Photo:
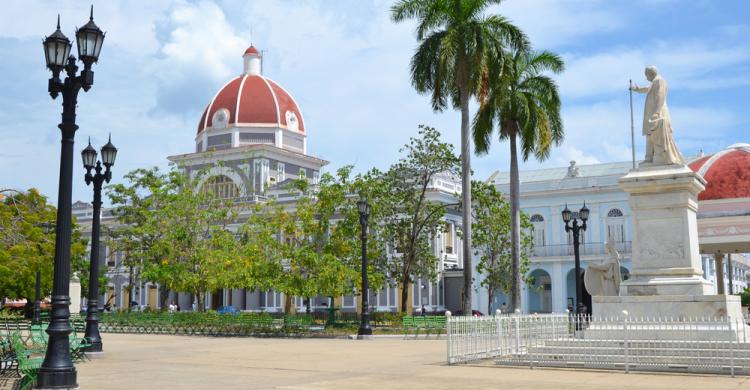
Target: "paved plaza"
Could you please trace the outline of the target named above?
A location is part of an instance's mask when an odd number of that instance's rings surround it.
[[[173,336],[104,334],[106,357],[78,365],[78,380],[82,389],[206,389],[227,388],[250,389],[487,389],[653,389],[706,390],[750,388],[750,377],[738,377],[656,374],[625,374],[620,372],[514,368],[500,368],[493,365],[445,366],[446,340],[423,340],[379,339],[371,341],[360,341],[337,339],[278,339],[189,337]]]

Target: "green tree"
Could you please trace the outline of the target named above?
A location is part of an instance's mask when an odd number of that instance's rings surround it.
[[[521,252],[521,230],[519,180],[517,143],[520,139],[522,158],[526,161],[532,155],[538,160],[545,160],[549,155],[553,144],[557,145],[561,143],[564,137],[563,124],[560,115],[561,103],[557,85],[547,72],[560,73],[564,68],[563,60],[555,54],[546,51],[534,52],[523,50],[517,50],[511,55],[506,55],[503,60],[489,65],[487,72],[490,76],[485,78],[486,82],[481,95],[480,107],[474,120],[474,140],[478,154],[486,154],[489,149],[492,134],[496,123],[499,140],[509,140],[510,154],[511,243],[512,263],[511,311],[521,306],[520,288],[521,280],[520,258]]]
[[[41,272],[41,287],[42,297],[47,296],[51,293],[53,281],[56,211],[55,207],[47,203],[47,198],[33,188],[25,192],[10,190],[0,191],[0,250],[0,297],[15,299],[27,298],[30,302],[35,297],[36,271]],[[82,275],[81,281],[87,280],[88,270],[88,262],[86,258],[86,240],[81,237],[80,227],[74,223],[71,244],[71,270]]]
[[[114,213],[121,225],[112,232],[116,247],[124,251],[132,267],[138,266],[144,279],[160,283],[164,289],[194,293],[200,311],[204,310],[204,299],[206,292],[225,287],[231,287],[231,270],[237,267],[239,260],[239,245],[230,225],[235,221],[240,209],[231,199],[225,199],[206,188],[196,187],[208,170],[199,171],[193,178],[174,165],[166,175],[157,169],[133,171],[125,177],[131,180],[130,186],[120,185],[112,186],[109,195],[115,207]]]
[[[137,169],[128,173],[124,177],[129,184],[118,183],[107,187],[107,194],[113,207],[112,212],[118,221],[118,225],[104,226],[107,244],[111,249],[110,253],[121,252],[125,255],[123,259],[128,267],[132,267],[149,265],[148,280],[166,287],[166,276],[158,265],[166,255],[162,249],[166,246],[160,244],[164,240],[168,229],[164,220],[160,220],[158,210],[162,208],[168,200],[168,195],[178,190],[178,186],[182,180],[179,176],[171,180],[172,173],[163,173],[156,167],[148,169]],[[160,290],[160,307],[166,307],[168,291],[165,287]]]
[[[488,302],[487,313],[491,314],[493,297],[498,290],[502,291],[507,294],[511,291],[513,277],[511,249],[510,206],[504,196],[492,184],[476,181],[472,184],[473,198],[473,215],[475,227],[475,255],[479,256],[479,261],[476,267],[477,273],[483,275],[480,285],[488,290]],[[533,226],[527,214],[521,212],[521,245],[520,270],[521,275],[526,275],[528,271],[529,259],[528,255],[533,248]],[[529,284],[530,278],[526,277],[525,281]]]
[[[431,196],[430,188],[436,178],[442,175],[457,177],[460,170],[460,159],[454,154],[452,145],[441,141],[439,132],[433,128],[420,126],[419,138],[413,138],[399,151],[406,154],[381,177],[380,188],[385,189],[381,194],[383,200],[379,202],[385,209],[382,218],[386,235],[392,244],[395,252],[388,261],[388,272],[401,284],[401,312],[406,311],[408,294],[412,276],[435,278],[438,258],[433,252],[431,241],[444,225],[445,204]],[[472,274],[467,268],[465,273]]]
[[[500,4],[502,0],[400,0],[391,7],[393,21],[399,22],[409,19],[416,19],[418,23],[416,33],[419,45],[411,61],[411,76],[414,87],[419,93],[431,93],[433,110],[442,111],[447,107],[449,100],[452,107],[460,109],[461,117],[462,201],[468,207],[463,212],[464,254],[472,253],[472,241],[470,212],[471,190],[469,100],[478,93],[488,63],[502,60],[506,47],[524,49],[528,46],[527,39],[523,32],[503,17],[498,15],[488,15],[484,12],[490,5]],[[465,259],[463,310],[468,313],[471,309],[471,257],[466,254]]]
[[[319,183],[311,185],[305,180],[296,181],[291,189],[299,194],[292,208],[271,203],[256,207],[243,226],[243,253],[245,261],[244,284],[246,288],[272,289],[285,293],[285,311],[290,310],[292,296],[314,297],[319,295],[333,297],[351,293],[359,281],[359,273],[361,268],[359,231],[354,198],[351,193],[353,182],[351,178],[351,167],[347,166],[338,170],[335,175],[327,173],[322,175]],[[373,258],[384,258],[384,245],[377,245],[380,241],[374,240],[369,245],[369,252]],[[374,275],[373,284],[377,287],[385,278]]]

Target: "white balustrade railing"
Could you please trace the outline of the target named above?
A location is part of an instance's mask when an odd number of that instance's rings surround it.
[[[750,345],[744,319],[718,318],[637,318],[626,316],[619,318],[601,318],[581,317],[564,314],[512,315],[488,317],[449,317],[447,323],[447,358],[449,364],[464,363],[485,359],[494,359],[497,364],[510,365],[600,368],[623,370],[722,373],[734,375],[738,373],[750,373]]]

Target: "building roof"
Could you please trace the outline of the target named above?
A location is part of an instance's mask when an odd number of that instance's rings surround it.
[[[707,182],[705,190],[698,195],[699,200],[710,200],[740,198],[750,197],[750,144],[742,143],[736,143],[721,151],[711,155],[703,157],[689,164],[690,168],[704,177]]]
[[[578,176],[569,176],[570,167],[562,167],[527,170],[520,170],[519,177],[521,183],[561,180],[568,178],[577,178],[618,175],[621,176],[627,173],[632,167],[632,161],[616,162],[582,165],[573,165],[578,171]],[[509,172],[498,172],[494,179],[496,185],[510,184],[510,176]]]
[[[302,133],[306,131],[300,108],[292,96],[278,83],[264,76],[252,68],[252,71],[247,71],[243,74],[232,79],[219,90],[205,108],[198,124],[197,132],[201,133],[204,129],[211,128],[218,112],[223,110],[227,117],[218,121],[230,126],[247,127],[277,127]],[[252,46],[244,53],[249,54],[257,54],[258,50]],[[259,55],[254,60],[259,62]]]

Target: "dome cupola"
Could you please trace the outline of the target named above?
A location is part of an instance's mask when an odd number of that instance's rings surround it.
[[[306,130],[301,111],[295,100],[281,85],[262,74],[262,52],[251,45],[243,54],[244,69],[242,74],[232,79],[219,90],[204,110],[197,128],[196,147],[198,152],[239,146],[256,143],[272,144],[278,147],[304,153],[306,152]]]
[[[709,200],[739,198],[750,198],[750,144],[744,143],[736,143],[723,150],[712,155],[702,157],[690,163],[690,168],[704,177],[707,182],[705,190],[699,194],[698,200]]]

